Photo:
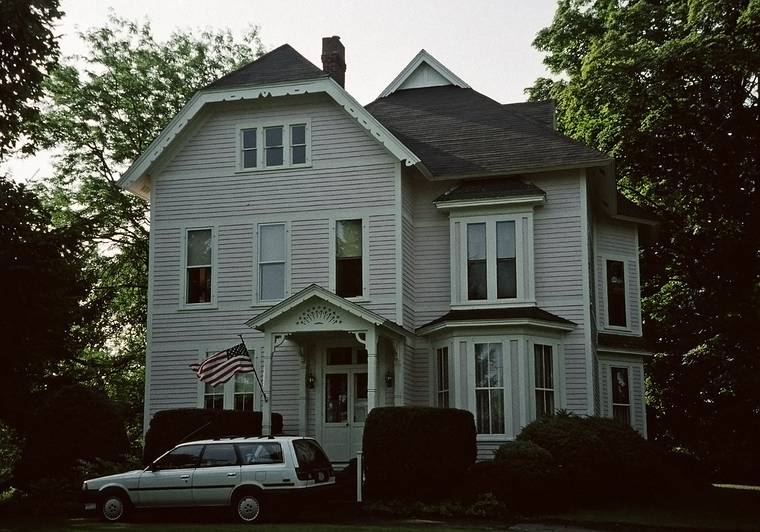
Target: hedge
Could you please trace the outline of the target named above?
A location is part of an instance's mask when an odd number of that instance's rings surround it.
[[[183,441],[187,441],[235,436],[262,436],[262,412],[201,409],[171,409],[157,412],[151,420],[149,428],[146,434],[143,461],[146,465],[165,452]],[[272,434],[282,434],[283,418],[279,413],[272,413]]]
[[[386,499],[407,499],[426,500],[449,496],[462,488],[466,473],[476,458],[476,433],[473,415],[468,411],[451,409],[412,407],[381,407],[372,410],[366,420],[363,437],[363,447],[367,497]]]

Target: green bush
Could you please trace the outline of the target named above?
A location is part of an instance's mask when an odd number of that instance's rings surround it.
[[[201,409],[171,409],[157,412],[151,420],[150,425],[145,437],[145,444],[143,456],[143,463],[147,465],[160,455],[182,442],[195,440],[234,436],[262,436],[262,412]],[[272,433],[281,435],[283,426],[283,419],[280,414],[272,413]]]
[[[473,415],[465,410],[407,407],[383,407],[372,410],[366,420],[363,439],[366,491],[368,496],[382,499],[433,500],[448,496],[462,490],[466,472],[475,461],[476,453],[476,435]]]
[[[653,494],[655,489],[663,484],[665,471],[662,456],[655,446],[645,440],[629,426],[613,419],[596,417],[580,417],[564,413],[555,416],[542,418],[524,427],[517,440],[531,442],[547,450],[555,459],[557,476],[556,485],[558,490],[568,494],[572,502],[590,502],[622,497],[645,497]]]
[[[13,473],[13,485],[18,488],[26,488],[39,483],[42,478],[54,478],[69,483],[78,490],[80,480],[77,470],[78,461],[100,458],[107,460],[119,460],[129,449],[124,423],[115,407],[104,393],[79,385],[70,385],[47,393],[41,398],[39,407],[28,423],[21,457]]]
[[[511,441],[500,446],[495,455],[493,475],[495,479],[493,492],[497,499],[510,508],[529,510],[535,509],[544,504],[547,498],[552,498],[557,488],[557,470],[552,455],[545,449],[529,441]]]

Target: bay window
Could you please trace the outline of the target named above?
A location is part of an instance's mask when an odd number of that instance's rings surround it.
[[[436,350],[437,387],[436,393],[437,405],[440,408],[448,408],[450,403],[449,398],[449,363],[448,359],[449,353],[448,347],[441,347]]]
[[[627,367],[611,367],[611,380],[612,412],[613,418],[627,424],[631,423],[631,403],[629,387],[629,371]]]
[[[474,343],[475,371],[475,408],[476,426],[478,434],[505,434],[505,416],[504,357],[502,343]]]
[[[534,379],[535,401],[535,410],[536,418],[553,414],[555,407],[554,363],[553,350],[551,345],[534,344]]]

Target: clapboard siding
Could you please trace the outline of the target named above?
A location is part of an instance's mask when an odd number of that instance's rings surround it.
[[[417,306],[416,297],[415,261],[416,249],[416,242],[414,224],[414,177],[410,171],[401,176],[401,232],[402,244],[401,248],[402,256],[402,325],[409,330],[414,330],[415,326],[414,310]]]
[[[299,220],[291,223],[291,293],[296,293],[313,283],[325,287],[329,287],[329,242],[330,234],[329,219],[315,219],[313,220]]]
[[[607,329],[607,303],[605,299],[605,286],[606,282],[605,263],[606,259],[621,260],[625,262],[627,290],[626,299],[629,323],[628,330],[629,334],[642,335],[641,320],[640,293],[637,228],[635,224],[610,220],[597,219],[594,224],[595,234],[595,294],[597,306],[597,325],[601,331]]]

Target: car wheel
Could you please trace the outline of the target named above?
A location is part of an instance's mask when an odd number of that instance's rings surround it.
[[[254,492],[248,492],[240,495],[235,498],[233,506],[234,515],[236,519],[242,522],[250,523],[262,520],[263,510],[263,499],[260,493]]]
[[[101,517],[104,521],[113,522],[121,521],[125,519],[128,513],[129,505],[125,495],[115,492],[104,494],[99,505],[99,512]]]

